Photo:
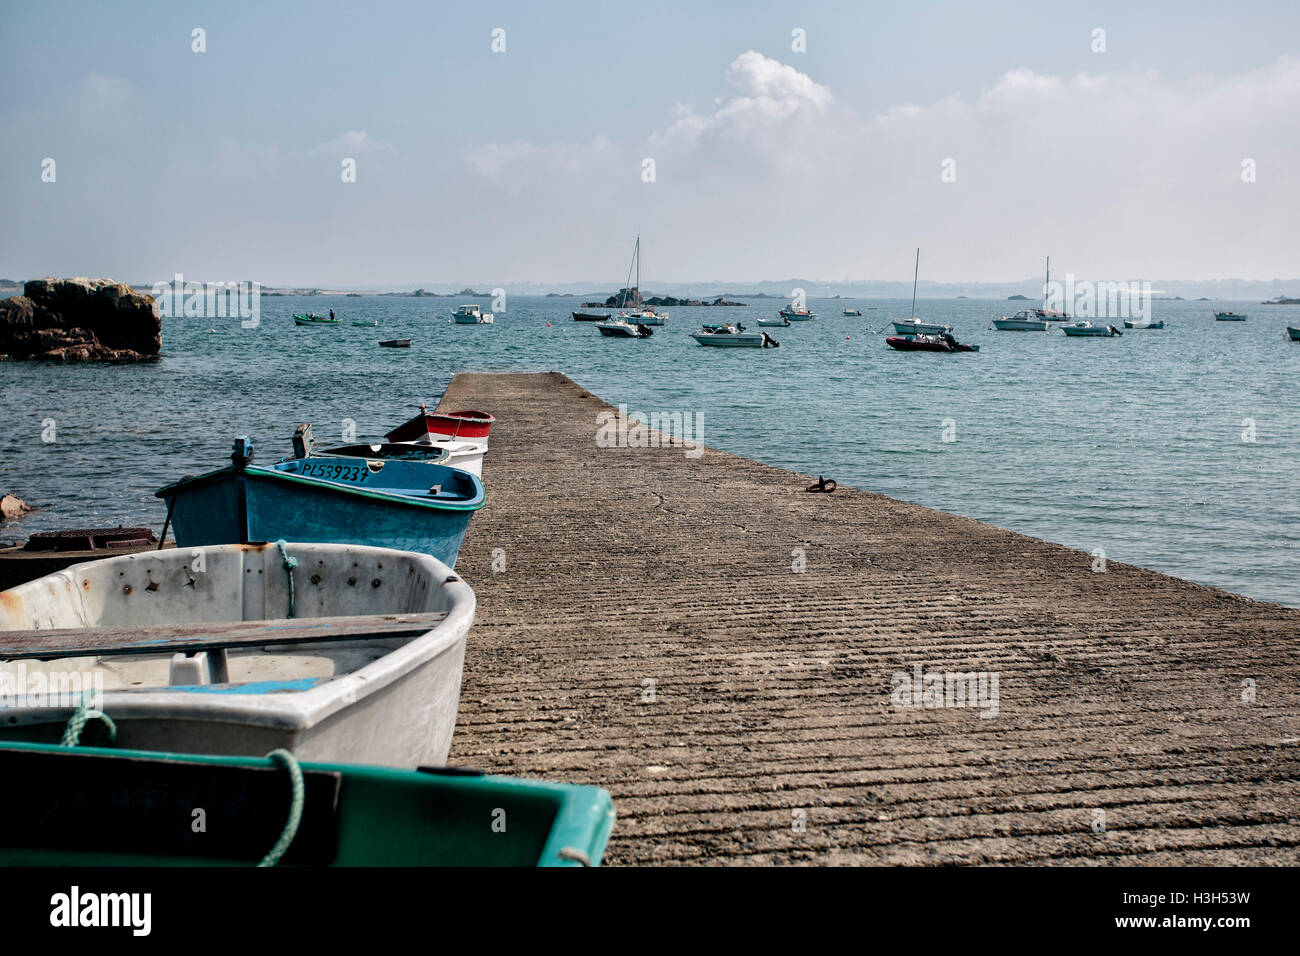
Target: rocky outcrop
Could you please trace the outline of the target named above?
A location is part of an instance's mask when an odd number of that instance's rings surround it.
[[[9,519],[17,519],[31,512],[31,507],[15,495],[3,493],[0,497],[0,518]]]
[[[67,362],[96,361],[134,362],[155,359],[160,351],[160,316],[153,296],[135,292],[128,286],[110,279],[44,278],[26,282],[23,295],[0,300],[0,359],[31,359]]]

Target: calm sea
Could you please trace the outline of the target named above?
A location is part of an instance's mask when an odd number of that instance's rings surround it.
[[[452,326],[449,313],[459,299],[316,297],[263,297],[260,328],[247,330],[231,319],[164,319],[162,361],[153,365],[68,367],[0,362],[0,490],[17,493],[40,510],[0,531],[7,538],[58,528],[131,524],[162,525],[165,510],[151,492],[169,480],[225,464],[235,434],[252,435],[262,461],[288,454],[294,425],[309,420],[321,438],[339,438],[345,419],[355,421],[359,438],[377,436],[411,414],[420,400],[434,404],[456,371],[563,371],[610,402],[644,412],[702,412],[705,444],[976,519],[1257,598],[1300,607],[1300,343],[1287,342],[1283,326],[1300,323],[1300,309],[1241,302],[1215,304],[1251,314],[1246,323],[1215,323],[1209,303],[1157,301],[1152,310],[1167,327],[1108,339],[1068,339],[1061,333],[990,332],[991,318],[1014,310],[1015,302],[977,300],[921,300],[916,310],[924,320],[953,324],[957,337],[983,346],[977,355],[900,354],[886,348],[881,329],[910,310],[907,300],[812,299],[818,320],[770,331],[780,349],[707,349],[687,337],[701,322],[775,315],[775,299],[733,309],[671,308],[669,324],[646,340],[610,340],[569,316],[579,299],[514,297],[492,326]],[[292,313],[334,308],[344,322],[337,328],[295,328]],[[409,351],[377,347],[386,338],[412,338]],[[379,320],[378,328],[352,327],[351,320]],[[863,317],[842,317],[845,307],[861,307]]]

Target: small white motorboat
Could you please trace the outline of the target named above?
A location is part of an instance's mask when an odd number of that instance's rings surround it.
[[[443,562],[424,554],[351,544],[222,544],[150,551],[74,565],[0,594],[0,740],[57,741],[80,703],[109,716],[116,726],[115,746],[139,750],[260,756],[282,747],[302,759],[408,767],[445,764],[456,719],[466,638],[476,609],[474,591]],[[94,719],[85,726],[81,743],[95,744],[102,729]]]
[[[459,306],[453,313],[453,318],[456,324],[493,324],[494,318],[493,313],[484,313],[477,304],[467,304]]]
[[[808,321],[816,318],[816,313],[793,302],[781,310],[778,315],[793,321]]]
[[[790,327],[790,319],[782,317],[775,319],[767,319],[761,318],[757,320],[757,324],[762,327]]]
[[[619,317],[603,322],[594,323],[595,328],[599,330],[602,336],[611,337],[638,338],[645,338],[653,334],[650,328],[643,323],[633,323],[621,315]]]
[[[1157,321],[1135,322],[1131,320],[1124,320],[1123,324],[1126,329],[1165,329],[1165,324],[1163,320]]]
[[[993,325],[997,330],[1012,331],[1046,331],[1051,327],[1048,320],[1036,317],[1027,310],[1022,310],[1009,317],[1005,316],[993,320]]]
[[[1088,321],[1079,321],[1071,324],[1062,326],[1062,330],[1067,336],[1078,337],[1108,337],[1117,336],[1122,334],[1111,325],[1097,326]]]
[[[765,332],[750,332],[744,331],[731,324],[707,327],[702,331],[691,335],[700,345],[723,347],[750,347],[761,348],[776,347],[780,345]]]

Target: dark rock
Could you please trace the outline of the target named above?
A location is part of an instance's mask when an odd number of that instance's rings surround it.
[[[23,295],[0,300],[0,359],[71,361],[105,361],[128,362],[155,359],[160,351],[160,318],[153,295],[137,293],[125,284],[108,279],[70,279],[42,278],[26,282]]]

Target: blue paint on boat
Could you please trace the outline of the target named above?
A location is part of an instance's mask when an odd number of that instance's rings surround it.
[[[428,462],[404,460],[372,462],[359,458],[293,458],[262,467],[237,454],[233,466],[176,482],[154,493],[167,500],[177,546],[184,547],[283,540],[307,543],[342,543],[392,548],[427,553],[453,567],[471,518],[486,500],[480,478],[470,472]]]
[[[294,680],[272,680],[230,685],[175,685],[166,687],[166,691],[180,691],[200,693],[241,694],[265,694],[281,692],[296,692],[308,690],[326,678],[303,678]]]

